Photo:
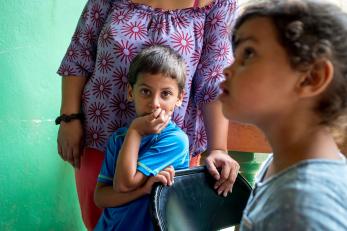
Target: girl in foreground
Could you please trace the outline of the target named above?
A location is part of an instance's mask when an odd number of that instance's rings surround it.
[[[256,125],[265,133],[273,149],[273,153],[265,163],[260,171],[254,188],[243,215],[240,230],[347,230],[347,159],[340,153],[337,144],[343,137],[347,123],[347,42],[347,15],[335,6],[315,1],[296,1],[276,0],[259,3],[248,7],[237,21],[232,42],[235,50],[235,62],[224,71],[227,80],[220,85],[223,92],[220,97],[223,107],[223,113],[227,118]]]

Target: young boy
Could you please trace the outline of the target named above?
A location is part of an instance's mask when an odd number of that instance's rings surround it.
[[[187,135],[170,120],[173,110],[182,104],[185,84],[185,64],[181,57],[170,48],[161,46],[154,46],[146,49],[136,56],[130,66],[129,75],[128,99],[134,103],[137,117],[127,128],[121,128],[110,137],[107,148],[104,162],[101,169],[95,193],[95,202],[97,206],[105,208],[95,230],[153,230],[148,207],[149,203],[148,196],[154,183],[159,182],[170,186],[173,182],[174,170],[188,168],[189,164],[189,147]]]
[[[246,9],[236,23],[233,39],[235,51],[235,63],[224,70],[226,80],[221,86],[223,92],[220,97],[223,107],[223,112],[226,117],[242,122],[255,124],[265,133],[273,149],[273,154],[264,164],[243,214],[241,230],[273,231],[284,230],[347,230],[347,160],[340,152],[336,142],[346,134],[347,116],[347,15],[337,7],[317,1],[301,0],[272,0],[258,3]]]

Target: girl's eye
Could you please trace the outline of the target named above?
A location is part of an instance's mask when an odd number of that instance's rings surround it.
[[[255,52],[254,53],[254,49],[250,48],[245,48],[243,52],[243,61],[246,61],[254,56]]]

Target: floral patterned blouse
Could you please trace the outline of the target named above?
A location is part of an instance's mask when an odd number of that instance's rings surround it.
[[[187,82],[185,88],[186,92],[182,106],[176,109],[173,115],[173,121],[187,133],[190,143],[190,152],[193,156],[204,151],[207,145],[207,136],[205,131],[201,109],[202,105],[216,99],[219,93],[219,84],[223,79],[222,69],[230,64],[233,58],[230,40],[230,31],[236,15],[236,0],[215,0],[208,5],[200,8],[195,7],[173,10],[163,10],[132,2],[131,0],[88,0],[80,18],[77,27],[58,71],[58,75],[65,76],[70,75],[88,78],[82,97],[82,109],[86,117],[85,127],[86,135],[86,146],[104,151],[109,136],[120,127],[127,126],[135,116],[135,112],[133,104],[127,101],[127,74],[130,62],[143,48],[157,44],[169,46],[179,52],[185,60],[187,68]]]

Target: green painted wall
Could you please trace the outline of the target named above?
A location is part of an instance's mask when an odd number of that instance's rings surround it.
[[[57,128],[52,121],[59,114],[60,92],[60,79],[55,73],[68,45],[71,36],[86,0],[15,0],[0,0],[0,121],[0,230],[84,230],[78,204],[75,190],[73,170],[70,166],[59,159],[56,150],[56,138]]]

